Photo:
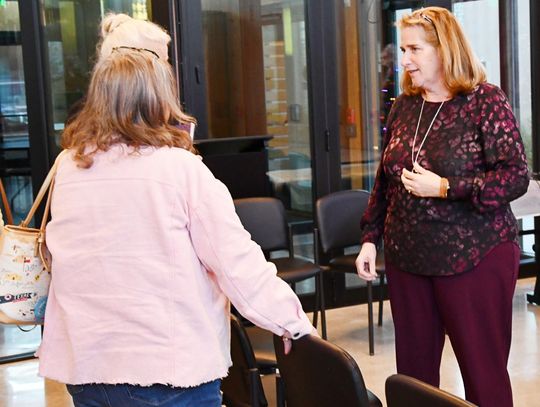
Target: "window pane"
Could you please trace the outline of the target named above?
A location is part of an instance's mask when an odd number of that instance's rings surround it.
[[[44,33],[49,59],[49,77],[52,101],[52,125],[55,138],[52,144],[58,144],[60,134],[64,127],[64,123],[72,106],[83,97],[86,91],[95,59],[96,47],[98,40],[98,28],[102,17],[108,12],[125,13],[135,18],[144,19],[151,18],[151,1],[143,0],[107,0],[97,1],[75,0],[70,1],[52,0],[42,0],[42,6],[44,10]]]
[[[312,188],[309,132],[304,1],[300,0],[223,1],[213,0],[203,0],[202,4],[208,115],[208,138],[216,138],[267,135],[273,136],[269,143],[269,176],[275,195],[282,200],[288,209],[307,214],[311,213]]]
[[[531,102],[532,98],[531,77],[531,60],[530,19],[529,0],[519,0],[517,4],[518,18],[517,26],[519,69],[519,86],[518,90],[519,94],[519,110],[516,115],[520,123],[520,127],[521,135],[523,139],[529,164],[532,168],[533,153],[532,148],[532,109]]]
[[[0,34],[2,38],[0,49],[0,127],[1,147],[0,154],[2,178],[14,219],[14,223],[18,224],[26,214],[32,203],[32,191],[30,173],[28,123],[21,40],[18,1],[7,1],[4,7],[0,7]]]
[[[520,123],[520,128],[521,134],[525,147],[527,158],[530,166],[532,167],[533,158],[532,139],[532,108],[531,104],[532,96],[531,80],[530,19],[529,0],[518,0],[517,5],[517,25],[516,29],[518,38],[516,43],[518,44],[518,63],[519,67],[518,80],[519,85],[518,92],[519,107],[515,113]],[[535,235],[523,235],[521,245],[522,251],[530,255],[534,256],[533,246],[535,242]],[[528,230],[534,229],[534,217],[528,217],[523,219],[522,224],[522,230]]]
[[[0,8],[0,168],[2,180],[13,215],[13,223],[18,224],[27,213],[32,203],[32,186],[30,174],[29,145],[27,107],[25,93],[25,79],[24,75],[18,1],[6,1]],[[1,325],[0,330],[0,358],[35,351],[40,342],[40,329],[35,329],[30,332],[23,332],[16,326]],[[4,222],[8,223],[4,208],[2,208]]]
[[[497,0],[476,0],[478,1],[453,2],[453,12],[460,23],[474,51],[486,69],[487,73],[487,78],[489,82],[500,86],[500,56],[499,52],[500,48],[499,41],[499,9]],[[482,15],[482,19],[477,17]]]

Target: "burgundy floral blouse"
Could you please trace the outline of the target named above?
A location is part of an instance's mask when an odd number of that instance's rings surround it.
[[[498,87],[485,82],[469,94],[456,96],[443,105],[420,152],[418,161],[421,166],[449,180],[448,199],[419,197],[407,193],[400,179],[402,168],[412,169],[411,150],[423,97],[401,95],[395,102],[389,115],[384,143],[385,148],[368,205],[362,220],[362,242],[378,243],[383,235],[386,260],[403,271],[425,275],[448,275],[460,273],[473,268],[493,248],[503,242],[517,242],[518,232],[517,223],[508,203],[526,192],[528,185],[528,171],[524,149],[517,124],[506,97]],[[428,127],[441,103],[425,102],[416,144],[415,155]]]

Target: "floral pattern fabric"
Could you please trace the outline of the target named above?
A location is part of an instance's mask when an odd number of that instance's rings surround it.
[[[492,84],[484,83],[468,94],[456,96],[443,105],[418,156],[418,161],[421,166],[449,180],[448,198],[423,198],[407,193],[400,179],[403,168],[412,169],[412,146],[423,97],[401,95],[396,101],[389,116],[384,141],[384,150],[369,203],[362,220],[362,242],[378,243],[383,236],[386,260],[404,271],[425,275],[452,275],[471,269],[493,248],[501,243],[510,241],[517,242],[518,234],[517,222],[510,208],[510,202],[527,192],[528,183],[528,169],[523,145],[517,124],[506,97],[500,89]],[[440,104],[426,101],[417,138],[421,141]],[[420,143],[417,141],[414,153],[415,158]]]

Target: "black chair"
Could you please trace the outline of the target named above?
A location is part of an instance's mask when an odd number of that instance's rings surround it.
[[[290,253],[288,257],[270,259],[276,266],[278,276],[291,285],[310,278],[315,278],[316,292],[316,304],[314,314],[313,325],[317,326],[318,310],[321,314],[322,335],[326,338],[326,324],[323,289],[322,284],[322,273],[320,267],[310,261],[294,257],[294,253],[292,245],[292,232],[287,225],[285,209],[281,201],[275,198],[267,197],[237,199],[234,201],[237,214],[246,230],[250,233],[253,241],[260,245],[268,259],[271,251],[286,250]]]
[[[308,406],[327,407],[346,406],[369,407],[382,407],[382,403],[374,394],[367,390],[360,370],[354,359],[343,349],[327,341],[312,335],[307,335],[293,342],[293,349],[288,355],[284,355],[284,347],[282,339],[274,335],[274,345],[278,363],[279,373],[277,381],[278,393],[278,401],[284,396],[288,407],[303,407]]]
[[[471,407],[476,405],[461,398],[409,376],[401,374],[395,374],[387,378],[385,385],[385,391],[387,403],[387,407]]]
[[[264,392],[259,370],[250,340],[241,322],[233,315],[231,315],[231,356],[233,364],[229,369],[228,376],[222,380],[221,389],[223,393],[223,403],[228,407],[263,407],[268,405]]]
[[[273,345],[273,334],[269,331],[263,329],[256,326],[247,326],[243,323],[243,327],[251,344],[255,357],[256,363],[259,370],[260,374],[264,375],[271,374],[275,374],[277,369],[277,362]]]
[[[370,193],[363,190],[348,190],[332,193],[318,199],[316,203],[316,217],[317,227],[315,232],[316,240],[316,248],[320,244],[323,254],[331,259],[324,264],[323,269],[334,272],[357,273],[355,262],[357,254],[343,254],[343,250],[358,245],[361,239],[360,220],[367,206]],[[372,282],[366,282],[368,310],[368,322],[369,350],[370,356],[374,354],[373,304],[373,297]],[[383,303],[383,290],[385,269],[383,256],[377,256],[376,270],[380,278],[379,283],[380,291],[378,325],[382,327]],[[318,255],[317,263],[322,264]]]

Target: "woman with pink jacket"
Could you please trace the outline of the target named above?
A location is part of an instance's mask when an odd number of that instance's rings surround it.
[[[258,325],[290,340],[311,333],[313,329],[296,296],[286,283],[277,277],[275,269],[241,225],[226,187],[214,177],[194,151],[190,137],[180,124],[188,125],[194,120],[180,110],[173,72],[167,60],[168,34],[154,24],[112,14],[102,22],[103,40],[84,106],[63,132],[62,146],[70,151],[59,164],[52,202],[52,219],[47,228],[47,243],[53,258],[53,270],[42,344],[39,350],[40,375],[66,384],[76,406],[136,406],[149,404],[164,406],[221,406],[220,379],[226,376],[231,362],[229,347],[229,299],[242,314]]]

